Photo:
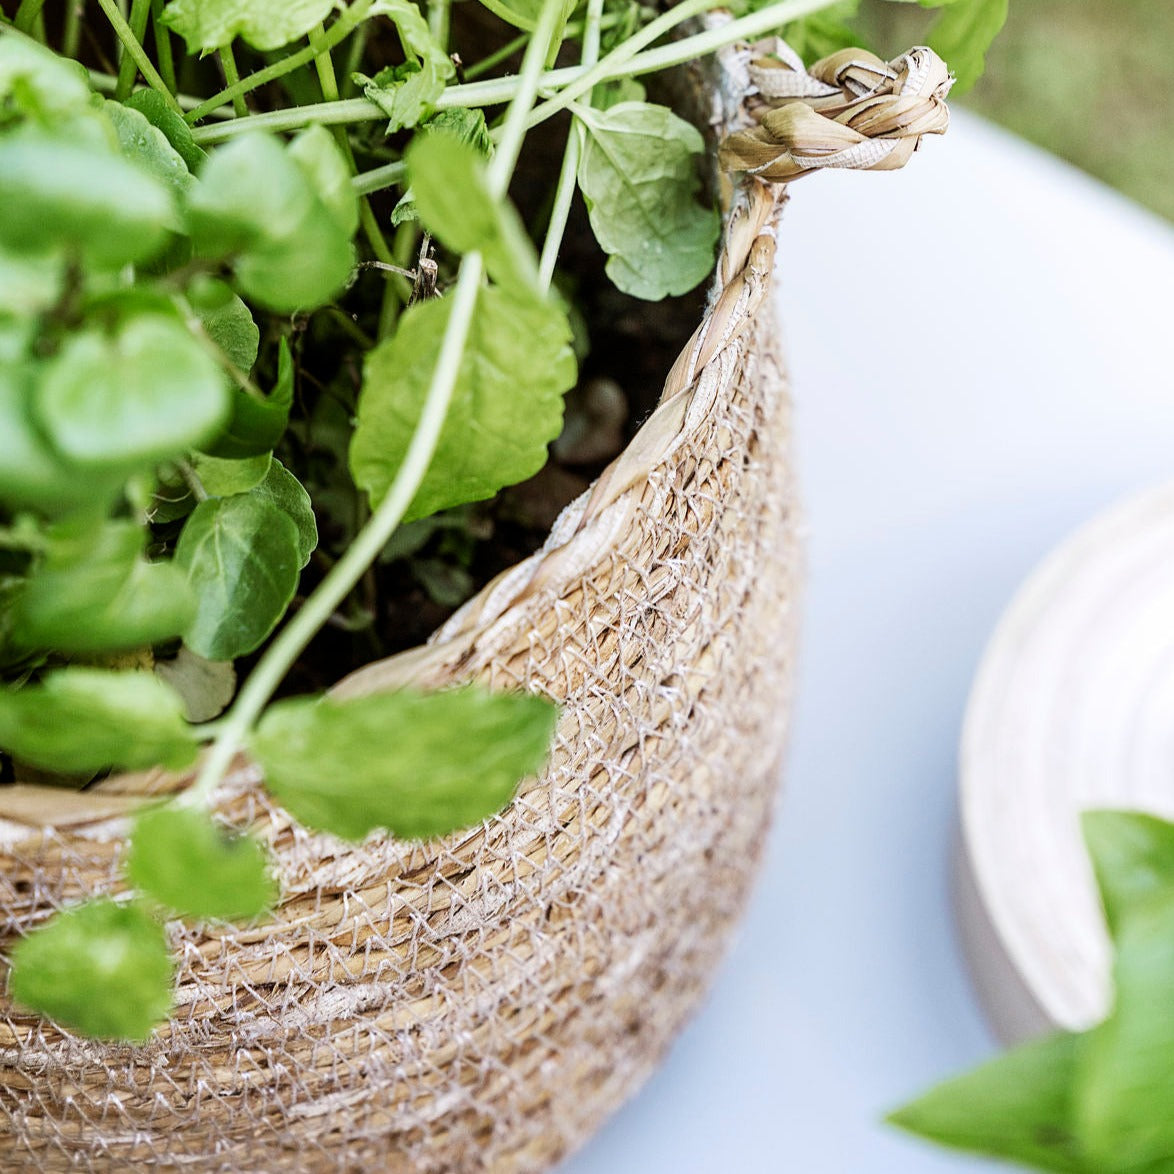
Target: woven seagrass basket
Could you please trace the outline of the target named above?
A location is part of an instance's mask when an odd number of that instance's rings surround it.
[[[91,1043],[0,1001],[0,1169],[125,1171],[135,1162],[201,1171],[370,1169],[411,1173],[544,1170],[583,1141],[646,1078],[706,988],[744,902],[768,825],[790,706],[798,558],[788,402],[768,295],[782,189],[752,178],[722,185],[725,237],[705,318],[668,376],[659,408],[593,487],[563,513],[542,550],[494,581],[421,648],[365,668],[337,685],[340,694],[477,679],[501,688],[539,690],[564,706],[549,767],[500,815],[474,830],[424,845],[374,837],[359,845],[305,831],[267,797],[251,764],[239,761],[222,793],[221,813],[268,839],[280,867],[284,897],[270,918],[253,927],[171,925],[179,963],[176,1013],[144,1046]],[[96,892],[119,892],[128,814],[148,796],[178,789],[188,780],[154,772],[111,779],[82,794],[18,785],[0,790],[0,952],[58,908]],[[727,51],[701,87],[715,135],[751,125],[744,108],[750,53]]]

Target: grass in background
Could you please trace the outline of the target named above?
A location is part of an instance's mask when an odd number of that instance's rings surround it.
[[[1009,22],[989,54],[986,73],[963,104],[1068,160],[1170,219],[1174,219],[1174,6],[1170,0],[1011,0]],[[877,0],[867,0],[866,22],[876,49],[889,56],[924,36],[927,14]]]

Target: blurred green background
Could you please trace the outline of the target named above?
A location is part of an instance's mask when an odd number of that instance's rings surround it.
[[[1011,0],[1009,21],[989,54],[986,73],[962,103],[1090,172],[1168,218],[1174,219],[1174,0]],[[867,0],[864,23],[877,50],[889,57],[923,38],[932,17],[910,5]]]

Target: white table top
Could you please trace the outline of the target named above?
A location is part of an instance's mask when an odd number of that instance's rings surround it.
[[[929,141],[904,173],[819,175],[797,184],[780,239],[781,306],[798,405],[798,448],[809,529],[809,577],[799,699],[784,794],[764,872],[740,938],[709,1000],[654,1079],[561,1174],[938,1174],[996,1169],[907,1139],[878,1123],[883,1111],[992,1052],[994,1045],[977,1012],[954,936],[950,904],[957,743],[967,692],[984,643],[1017,584],[1046,551],[1094,511],[1137,489],[1174,478],[1174,390],[1168,369],[1174,230],[1074,171],[971,117],[959,116],[946,139]]]

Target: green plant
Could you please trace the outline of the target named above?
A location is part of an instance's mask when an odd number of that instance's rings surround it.
[[[486,498],[538,471],[562,422],[562,397],[577,378],[569,306],[552,288],[574,192],[581,190],[612,281],[628,294],[652,299],[694,288],[712,268],[718,214],[698,200],[699,135],[633,79],[784,25],[812,43],[823,0],[784,0],[672,43],[653,43],[718,0],[688,0],[659,15],[625,0],[483,0],[521,35],[459,71],[449,52],[450,0],[432,0],[426,13],[409,0],[143,0],[70,3],[55,24],[41,0],[26,0],[0,24],[0,677],[0,745],[11,769],[83,785],[109,769],[195,768],[195,781],[178,798],[143,811],[132,829],[126,874],[132,897],[93,900],[47,922],[13,950],[10,990],[18,1001],[91,1035],[143,1039],[168,1008],[171,969],[161,919],[260,917],[276,895],[264,845],[215,821],[212,802],[235,754],[247,748],[282,804],[310,827],[357,839],[378,828],[406,837],[438,835],[491,815],[544,760],[557,712],[545,699],[469,688],[428,695],[404,691],[355,700],[273,696],[322,625],[364,626],[363,581],[402,523]],[[539,248],[507,195],[526,132],[564,110],[572,117]],[[426,231],[443,245],[443,298],[430,295]],[[307,357],[344,351],[362,362],[315,369]],[[561,46],[575,43],[580,64],[552,69]],[[398,195],[384,216],[370,198],[388,188]],[[486,77],[520,51],[518,73]],[[233,664],[256,657],[238,692]],[[323,517],[337,534],[320,546]]]
[[[1166,1174],[1174,1168],[1174,1065],[1170,1064],[1174,1037],[1174,824],[1143,814],[1104,811],[1085,814],[1083,826],[1115,952],[1115,1001],[1105,1021],[1082,1034],[1062,1033],[1027,1044],[937,1088],[889,1117],[894,1124],[940,1143],[1040,1169],[1075,1174]]]

